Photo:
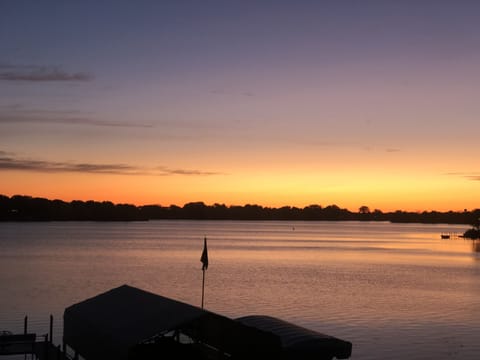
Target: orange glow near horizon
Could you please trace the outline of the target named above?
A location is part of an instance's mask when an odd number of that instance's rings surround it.
[[[354,212],[361,206],[388,211],[460,210],[480,208],[480,148],[478,144],[480,109],[478,98],[480,91],[480,23],[472,14],[478,13],[478,3],[442,5],[432,12],[430,5],[398,2],[395,6],[375,4],[348,9],[340,2],[294,2],[286,6],[260,1],[248,6],[220,2],[211,8],[199,1],[188,12],[180,2],[159,2],[156,12],[148,5],[135,4],[133,14],[128,6],[111,13],[107,5],[76,4],[57,7],[39,6],[34,17],[24,11],[24,6],[11,1],[9,15],[2,19],[2,26],[16,36],[3,36],[0,68],[0,192],[6,195],[23,194],[48,198],[111,201],[115,203],[178,205],[198,201],[208,204],[280,206],[336,205]],[[66,42],[65,33],[77,40]],[[57,18],[72,20],[58,23]]]
[[[4,195],[27,195],[67,201],[79,200],[111,201],[115,203],[128,203],[137,205],[156,204],[164,206],[175,205],[181,206],[189,202],[202,201],[208,205],[218,203],[228,205],[238,205],[253,204],[270,207],[295,206],[300,208],[314,204],[323,206],[334,205],[354,211],[366,204],[371,210],[378,209],[385,211],[405,210],[410,211],[460,211],[478,208],[478,199],[470,195],[478,191],[478,182],[468,180],[458,176],[421,174],[414,176],[376,172],[356,172],[308,173],[302,172],[286,173],[262,172],[258,171],[239,175],[227,174],[208,176],[154,176],[63,173],[59,174],[37,173],[28,176],[23,172],[9,172],[9,176],[3,178],[2,191]]]

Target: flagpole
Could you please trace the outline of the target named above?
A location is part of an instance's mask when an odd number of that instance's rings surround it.
[[[205,269],[202,269],[203,276],[202,277],[202,292],[201,307],[203,310],[204,306],[204,293],[205,277]]]
[[[207,270],[208,266],[208,256],[207,243],[207,239],[205,235],[204,240],[204,245],[202,253],[200,260],[202,263],[202,292],[201,307],[203,310],[204,306],[204,298],[205,278],[205,271]]]

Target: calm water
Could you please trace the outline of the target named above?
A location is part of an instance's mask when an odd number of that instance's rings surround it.
[[[125,283],[199,306],[201,298],[201,264],[199,260],[205,234],[208,239],[210,265],[206,275],[206,308],[233,317],[251,314],[271,315],[353,342],[353,359],[478,359],[480,355],[480,244],[464,239],[440,240],[440,232],[463,232],[466,226],[341,222],[152,221],[135,223],[54,222],[50,223],[0,223],[0,330],[22,331],[23,317],[29,314],[31,330],[41,333],[47,333],[49,313],[55,316],[55,341],[60,344],[63,308]]]

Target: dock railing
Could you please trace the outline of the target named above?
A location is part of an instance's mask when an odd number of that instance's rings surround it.
[[[24,322],[23,333],[13,333],[6,330],[0,331],[0,355],[25,355],[25,360],[29,354],[31,359],[44,360],[69,360],[72,358],[65,354],[60,345],[55,346],[53,343],[53,316],[50,314],[49,333],[38,335],[34,332],[29,332],[28,327],[28,317],[25,315]]]

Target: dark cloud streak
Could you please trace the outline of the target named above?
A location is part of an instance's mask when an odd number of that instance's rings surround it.
[[[166,175],[194,175],[205,176],[216,175],[220,175],[223,173],[213,172],[208,172],[196,170],[175,169],[172,169],[164,167],[159,167],[158,170],[162,173]]]
[[[83,117],[54,115],[50,117],[45,116],[25,115],[16,115],[0,114],[0,124],[14,123],[15,124],[27,123],[38,124],[53,124],[76,125],[96,126],[105,127],[116,127],[139,128],[152,128],[153,124],[141,124],[122,122],[117,122],[107,121]]]
[[[480,181],[480,175],[467,175],[469,176],[464,176],[468,179],[474,181]]]
[[[144,168],[133,166],[126,164],[100,164],[84,163],[62,162],[56,162],[37,160],[15,158],[11,154],[4,151],[0,151],[0,171],[24,171],[48,173],[78,173],[101,174],[126,175],[172,176],[174,175],[197,176],[203,176],[220,175],[221,173],[196,170],[178,169],[173,169],[161,166],[154,169]]]
[[[21,65],[0,64],[0,80],[9,81],[34,82],[84,82],[93,80],[93,75],[83,72],[70,73],[65,71],[58,67],[54,66]]]
[[[37,172],[51,173],[70,172],[89,173],[112,174],[140,174],[139,170],[134,167],[122,164],[96,164],[78,163],[80,164],[61,162],[53,162],[37,160],[19,159],[6,156],[0,156],[0,170],[34,171]]]
[[[247,97],[254,97],[255,95],[253,92],[249,91],[236,92],[232,91],[218,90],[211,90],[210,93],[214,95],[234,96],[239,96],[239,95]]]
[[[472,181],[480,181],[480,175],[479,173],[475,173],[457,172],[450,172],[445,175],[452,176],[462,177]]]

